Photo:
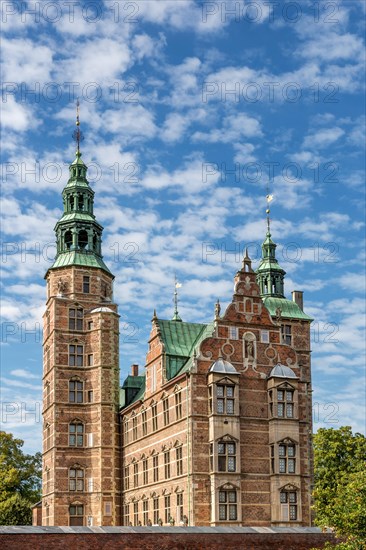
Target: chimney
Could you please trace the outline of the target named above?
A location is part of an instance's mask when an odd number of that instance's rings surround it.
[[[292,291],[292,300],[299,306],[302,311],[303,309],[303,291]]]
[[[137,364],[132,364],[131,368],[131,372],[132,376],[138,376],[139,369],[139,365]]]

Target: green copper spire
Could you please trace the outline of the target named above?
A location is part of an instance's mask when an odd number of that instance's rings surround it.
[[[69,179],[62,192],[64,213],[55,226],[57,245],[57,254],[51,269],[73,265],[92,267],[97,267],[109,272],[102,258],[101,245],[103,228],[96,220],[93,212],[94,200],[94,191],[90,188],[87,178],[87,167],[81,158],[80,145],[82,138],[79,119],[79,105],[77,102],[77,116],[76,121],[77,129],[74,133],[74,138],[77,143],[76,157],[69,167]]]
[[[269,202],[273,199],[272,195],[267,195],[267,203],[268,203],[266,212],[267,218],[267,230],[266,237],[262,245],[262,258],[257,271],[257,283],[260,288],[261,297],[275,297],[284,298],[284,281],[285,271],[280,267],[276,258],[275,252],[277,245],[271,240],[270,225],[270,215]]]

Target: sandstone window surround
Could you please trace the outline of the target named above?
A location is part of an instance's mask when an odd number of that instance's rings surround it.
[[[147,527],[148,521],[149,502],[148,499],[144,499],[143,502],[143,525]]]
[[[130,505],[126,503],[123,506],[123,522],[124,526],[128,526],[130,523]]]
[[[219,414],[227,414],[229,415],[234,414],[234,399],[235,385],[220,384],[216,384],[216,412]]]
[[[73,308],[69,308],[68,320],[69,330],[74,331],[82,331],[83,329],[83,318],[84,314],[82,308],[72,307]]]
[[[171,514],[171,496],[169,495],[165,495],[164,498],[164,507],[165,523],[168,524],[170,520]]]
[[[84,363],[84,359],[83,357],[84,351],[84,349],[83,345],[70,344],[69,347],[69,366],[78,367],[82,367]]]
[[[299,516],[298,504],[299,498],[298,491],[293,489],[285,489],[280,489],[280,494],[281,520],[284,521],[299,521]]]
[[[151,407],[152,417],[152,431],[157,431],[158,427],[157,416],[157,404],[153,404]]]
[[[77,378],[72,378],[74,379],[69,380],[69,403],[74,404],[80,404],[84,402],[84,383],[81,379]]]
[[[132,415],[132,431],[133,441],[137,440],[138,436],[137,419],[137,417],[134,412]]]
[[[69,491],[80,492],[84,492],[84,479],[85,481],[84,469],[78,465],[76,465],[69,469]]]
[[[179,476],[183,474],[183,450],[182,446],[180,446],[176,448],[176,470],[177,476]]]
[[[176,494],[176,499],[177,517],[177,521],[182,522],[183,522],[184,513],[183,506],[183,492],[180,492]]]
[[[142,464],[143,466],[143,485],[147,485],[148,483],[148,477],[149,479],[148,472],[148,458],[143,458]]]
[[[124,489],[125,491],[129,490],[130,486],[130,470],[129,466],[126,466],[124,469]]]
[[[298,465],[297,459],[298,453],[298,443],[289,438],[286,438],[282,440],[271,446],[271,472],[274,474],[298,474]]]
[[[83,276],[83,283],[82,290],[84,294],[86,294],[90,293],[90,276]]]
[[[268,394],[269,400],[270,418],[291,419],[296,418],[297,404],[297,392],[294,387],[288,383],[284,383],[271,389]]]
[[[169,424],[170,419],[169,408],[169,396],[167,396],[162,399],[163,404],[163,412],[164,426],[170,425]]]
[[[238,513],[237,506],[238,498],[237,491],[235,487],[226,485],[218,489],[218,495],[219,521],[237,521],[238,517]]]
[[[74,503],[70,505],[69,510],[69,525],[72,526],[83,526],[84,524],[84,505],[80,503]]]
[[[283,344],[286,344],[291,346],[292,342],[292,329],[291,325],[284,324],[282,325],[281,326],[281,340]]]
[[[165,479],[169,479],[170,477],[171,472],[170,463],[170,450],[166,450],[164,453],[164,467]]]
[[[153,499],[153,524],[156,525],[158,524],[159,518],[159,497],[157,496],[156,495]]]
[[[145,436],[147,435],[148,431],[147,416],[147,412],[146,410],[142,410],[141,414],[142,420],[142,435]]]
[[[69,424],[69,446],[74,447],[83,447],[84,445],[84,437],[85,433],[84,424],[81,422],[83,421],[75,420]]]
[[[182,396],[181,391],[177,391],[175,394],[175,412],[176,420],[180,420],[182,417]]]
[[[153,481],[155,482],[159,481],[159,457],[157,454],[153,456]]]
[[[134,502],[133,507],[134,513],[133,511],[134,522],[134,526],[137,526],[139,521],[138,516],[139,511],[138,508],[138,502]]]

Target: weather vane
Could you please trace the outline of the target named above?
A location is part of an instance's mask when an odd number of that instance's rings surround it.
[[[75,141],[77,145],[77,153],[80,153],[80,142],[84,140],[84,138],[83,134],[80,129],[79,110],[80,105],[79,100],[80,99],[77,99],[76,106],[76,124],[77,128],[76,129],[73,133],[73,138]]]

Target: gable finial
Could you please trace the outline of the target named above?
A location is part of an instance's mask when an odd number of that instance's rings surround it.
[[[182,320],[179,315],[178,310],[178,294],[177,289],[181,287],[182,285],[183,284],[179,283],[175,273],[174,280],[174,299],[173,297],[174,305],[174,314],[172,320],[177,321],[182,321]]]

